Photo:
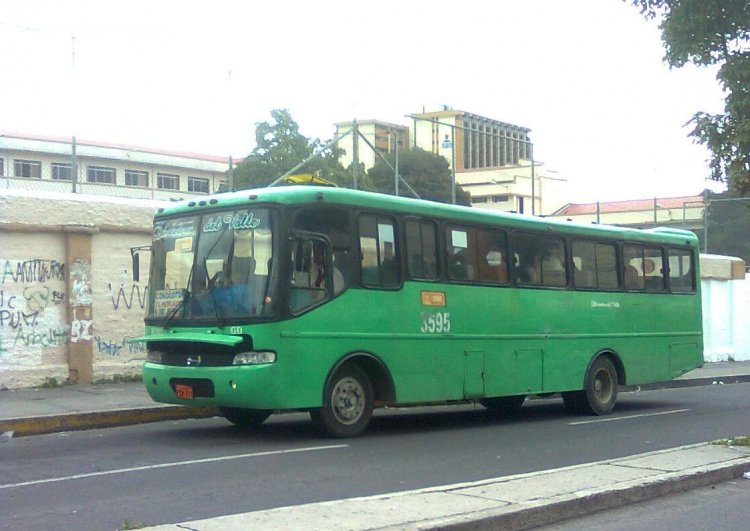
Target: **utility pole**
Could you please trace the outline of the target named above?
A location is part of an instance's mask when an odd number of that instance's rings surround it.
[[[352,141],[353,145],[353,163],[352,161],[353,169],[352,167],[353,175],[353,187],[356,191],[358,188],[359,158],[359,134],[357,121],[358,120],[354,119],[352,125],[352,131],[353,137]]]

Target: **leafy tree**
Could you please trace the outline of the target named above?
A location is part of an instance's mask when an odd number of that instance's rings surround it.
[[[261,122],[256,124],[255,134],[256,148],[234,169],[234,188],[238,190],[266,186],[316,152],[321,150],[325,143],[318,139],[311,140],[300,133],[298,124],[292,117],[288,109],[275,109],[271,111],[272,122]],[[295,173],[313,173],[339,184],[346,181],[347,173],[338,160],[343,151],[332,146],[320,152],[320,156],[311,160]]]
[[[399,174],[416,192],[423,199],[447,203],[451,203],[451,171],[448,161],[443,157],[418,148],[415,148],[399,152]],[[369,170],[368,174],[376,191],[395,194],[394,175],[393,170],[379,158],[375,165]],[[470,204],[470,196],[456,184],[456,203],[466,205]],[[411,197],[411,193],[404,184],[399,183],[399,195]],[[385,157],[391,165],[395,167],[395,154]]]
[[[727,182],[732,190],[742,196],[750,192],[750,3],[746,0],[628,0],[641,9],[641,13],[648,19],[658,19],[666,51],[665,60],[671,67],[680,67],[688,63],[699,65],[720,65],[717,77],[725,92],[725,113],[714,115],[698,111],[690,121],[694,127],[690,134],[697,142],[707,146],[712,153],[709,164],[711,178],[716,181]]]
[[[750,224],[750,201],[746,198],[741,198],[730,191],[720,194],[709,193],[708,226],[708,253],[741,257],[745,262],[750,264],[750,241],[747,237],[747,228]],[[696,231],[702,243],[704,234],[702,230]]]

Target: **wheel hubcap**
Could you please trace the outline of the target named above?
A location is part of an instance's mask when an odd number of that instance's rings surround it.
[[[339,381],[332,392],[332,398],[333,412],[337,420],[344,424],[352,424],[357,422],[362,415],[365,407],[365,398],[364,390],[358,381],[352,378],[348,377]]]

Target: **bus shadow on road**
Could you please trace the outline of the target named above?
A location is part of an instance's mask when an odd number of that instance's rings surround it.
[[[405,435],[456,430],[489,428],[533,423],[582,421],[600,418],[614,418],[623,416],[655,414],[671,409],[688,408],[692,405],[682,400],[667,400],[629,393],[622,395],[611,415],[602,417],[573,413],[566,409],[560,397],[528,399],[518,412],[501,414],[477,404],[444,405],[377,409],[368,428],[363,437]],[[214,440],[229,443],[251,439],[257,442],[290,442],[332,440],[321,433],[312,423],[306,412],[273,414],[261,427],[247,430],[232,425],[220,418],[196,421],[199,425],[181,426],[177,431],[181,440],[197,438],[204,442]]]

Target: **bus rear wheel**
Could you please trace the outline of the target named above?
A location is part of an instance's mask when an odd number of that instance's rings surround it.
[[[613,409],[617,399],[619,382],[616,369],[611,360],[605,356],[601,356],[592,363],[587,372],[583,391],[567,392],[562,395],[566,407],[578,413],[601,415],[609,414]]]
[[[236,426],[243,429],[251,429],[260,426],[271,414],[271,410],[264,410],[237,408],[230,408],[222,407],[219,412],[230,422]]]
[[[372,384],[366,373],[353,364],[341,368],[330,378],[326,386],[322,408],[310,410],[311,418],[318,428],[328,435],[335,438],[350,437],[358,435],[365,430],[371,419],[374,401]]]

